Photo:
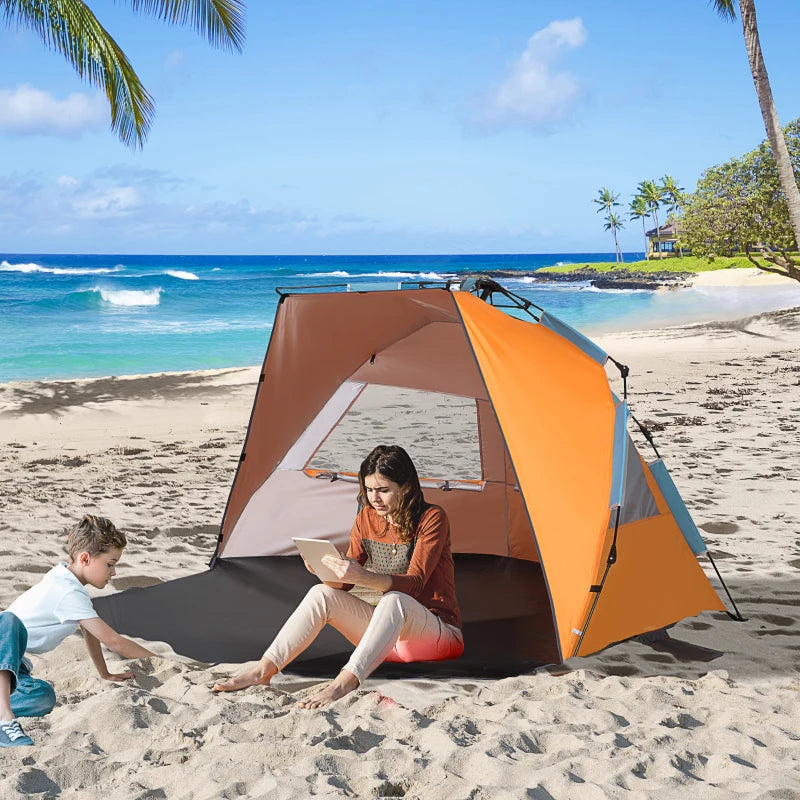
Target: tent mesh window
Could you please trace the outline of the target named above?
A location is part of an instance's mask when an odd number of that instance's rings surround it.
[[[476,399],[454,395],[406,388],[368,384],[322,443],[306,465],[309,470],[351,474],[357,474],[362,460],[377,443],[392,444],[385,435],[393,419],[404,418],[403,445],[413,460],[421,479],[448,481],[481,481],[482,471]]]

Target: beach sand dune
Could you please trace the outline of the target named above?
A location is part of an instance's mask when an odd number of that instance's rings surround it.
[[[175,657],[164,644],[153,646],[165,657],[135,664],[137,679],[122,685],[98,679],[76,634],[50,654],[35,658],[35,673],[54,682],[60,703],[48,717],[27,722],[37,747],[0,752],[0,796],[128,799],[367,797],[518,799],[671,798],[800,798],[800,512],[798,432],[800,425],[800,309],[721,324],[605,336],[601,344],[629,367],[632,412],[649,427],[747,622],[734,622],[722,613],[706,613],[673,627],[672,637],[724,652],[712,662],[686,661],[633,640],[586,658],[503,680],[372,680],[324,713],[304,711],[297,704],[316,681],[284,674],[272,689],[252,688],[236,695],[213,696],[207,687],[231,665],[206,665]],[[109,516],[129,533],[130,543],[114,585],[117,589],[163,581],[205,569],[238,458],[252,403],[257,368],[96,380],[0,385],[0,481],[4,534],[0,552],[0,607],[4,607],[63,555],[63,530],[87,509]]]

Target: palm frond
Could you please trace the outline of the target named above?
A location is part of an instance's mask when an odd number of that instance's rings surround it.
[[[736,13],[734,0],[709,0],[709,3],[719,15],[732,21],[736,19]]]
[[[225,49],[234,49],[241,52],[245,39],[245,6],[243,0],[127,0],[134,11],[153,16],[173,24],[190,25],[207,38],[212,45]]]
[[[83,79],[104,90],[110,105],[112,129],[126,145],[142,147],[153,119],[154,103],[124,53],[82,0],[0,0],[0,9],[7,24],[15,24],[28,28],[39,36],[47,47],[63,55]]]

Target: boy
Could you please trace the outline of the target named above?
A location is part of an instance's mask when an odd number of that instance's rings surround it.
[[[125,536],[107,519],[86,514],[68,535],[69,562],[62,562],[48,572],[39,583],[19,596],[0,617],[0,747],[32,745],[32,740],[23,731],[15,716],[44,716],[55,706],[55,693],[50,683],[31,677],[31,665],[24,653],[40,654],[50,651],[68,635],[81,628],[89,655],[100,676],[106,680],[121,681],[135,677],[133,672],[113,674],[108,671],[100,643],[125,658],[149,657],[156,655],[117,633],[96,614],[85,585],[103,588],[115,574],[115,567],[127,542]]]

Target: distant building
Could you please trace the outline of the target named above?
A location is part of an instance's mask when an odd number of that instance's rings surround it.
[[[678,237],[681,232],[676,222],[672,221],[661,226],[657,229],[652,229],[646,232],[646,236],[648,241],[648,250],[646,254],[646,259],[659,259],[673,257],[679,255],[677,244]],[[681,251],[684,256],[690,252],[684,247]]]

